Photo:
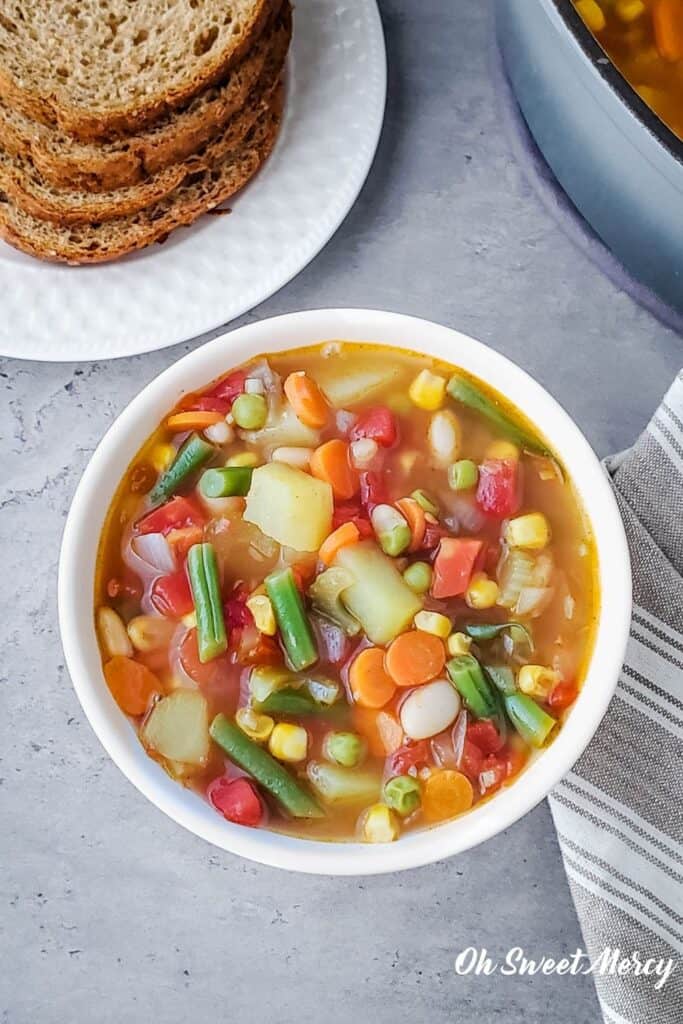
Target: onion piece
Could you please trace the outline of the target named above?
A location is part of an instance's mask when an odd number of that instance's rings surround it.
[[[553,587],[522,587],[514,610],[516,614],[522,616],[537,617],[549,604],[554,592]]]
[[[337,429],[342,435],[347,436],[355,424],[358,418],[358,416],[354,413],[344,409],[341,409],[336,412],[335,417],[336,425]]]
[[[164,574],[175,572],[176,562],[172,550],[165,536],[160,533],[151,533],[137,536],[132,540],[132,548],[135,554],[150,566]]]
[[[456,767],[460,768],[464,751],[468,721],[468,715],[467,710],[463,709],[457,719],[451,734]]]

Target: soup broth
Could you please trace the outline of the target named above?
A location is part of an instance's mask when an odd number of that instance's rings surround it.
[[[434,359],[384,347],[335,342],[254,359],[180,402],[143,446],[117,490],[102,534],[95,589],[96,624],[107,683],[152,758],[231,821],[317,839],[380,842],[457,816],[512,782],[535,753],[553,739],[580,689],[591,647],[597,608],[595,548],[573,484],[526,417],[479,381]]]
[[[614,64],[647,104],[678,137],[683,139],[683,0],[574,0],[575,8]]]

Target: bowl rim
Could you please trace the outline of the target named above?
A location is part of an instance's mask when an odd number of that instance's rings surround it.
[[[312,309],[256,321],[229,331],[185,355],[152,380],[121,412],[97,446],[77,486],[65,525],[59,560],[58,597],[60,631],[67,667],[85,715],[109,756],[136,788],[174,821],[220,848],[265,865],[316,874],[339,875],[369,875],[422,866],[466,850],[504,830],[537,805],[572,767],[598,728],[616,687],[628,636],[631,616],[631,575],[627,541],[618,508],[605,471],[574,421],[540,384],[500,353],[456,330],[419,318],[376,309]],[[170,779],[160,766],[146,755],[131,724],[115,703],[104,681],[94,627],[94,579],[95,557],[106,510],[122,475],[142,443],[182,394],[198,388],[252,356],[335,339],[363,341],[421,352],[453,363],[486,380],[524,410],[534,407],[532,418],[566,464],[590,522],[598,553],[600,600],[594,647],[582,691],[557,738],[512,784],[459,819],[403,836],[389,846],[299,839],[262,829],[249,829],[224,821],[201,797]]]
[[[588,62],[623,103],[630,112],[679,164],[683,164],[683,142],[641,97],[615,64],[583,21],[570,0],[548,0],[551,4],[582,51]]]

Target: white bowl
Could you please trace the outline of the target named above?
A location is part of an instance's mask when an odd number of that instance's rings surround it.
[[[501,355],[463,334],[424,320],[381,311],[330,309],[288,314],[238,328],[195,350],[165,371],[132,401],[104,436],[81,479],[65,527],[59,567],[59,612],[62,641],[69,671],[83,709],[104,747],[129,780],[167,815],[197,835],[225,850],[271,866],[322,874],[353,875],[395,871],[429,863],[468,849],[505,829],[541,801],[574,764],[594,734],[614,692],[628,636],[631,606],[630,564],[624,530],[609,483],[594,453],[571,419],[540,385]],[[143,442],[185,392],[196,390],[256,354],[289,349],[331,339],[369,341],[419,351],[462,367],[491,384],[531,417],[561,458],[578,489],[595,536],[599,559],[600,609],[593,656],[581,693],[557,739],[508,787],[460,819],[402,837],[393,844],[332,843],[297,839],[268,831],[241,827],[223,819],[199,796],[170,779],[159,765],[146,755],[133,728],[113,700],[103,676],[94,627],[93,595],[97,546],[105,515],[118,483]]]

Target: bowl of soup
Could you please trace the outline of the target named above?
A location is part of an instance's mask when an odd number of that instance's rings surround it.
[[[504,357],[460,333],[427,321],[380,311],[320,310],[282,316],[237,329],[194,351],[159,376],[126,408],[100,443],[77,489],[65,529],[59,573],[60,626],[68,667],[83,709],[107,751],[134,785],[175,821],[221,848],[266,864],[318,873],[376,873],[419,865],[459,852],[499,832],[539,802],[573,764],[599,725],[616,684],[631,618],[629,558],[621,521],[606,476],[580,431],[548,393]]]
[[[683,289],[680,271],[683,260],[683,152],[681,106],[683,95],[683,5],[680,0],[495,0],[497,42],[524,118],[550,167],[575,206],[631,274],[679,312],[683,311]]]

